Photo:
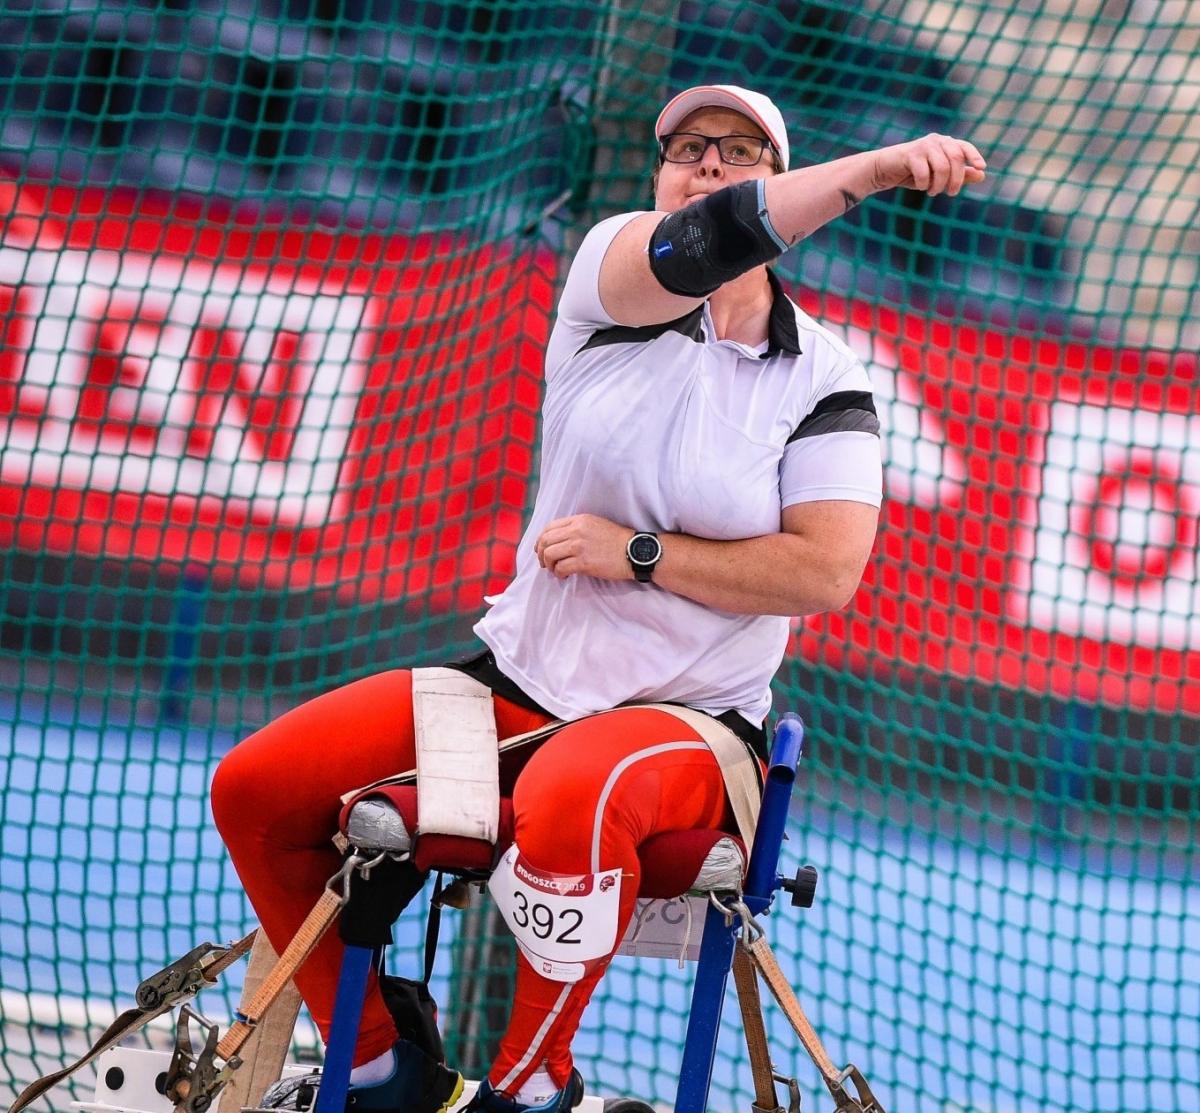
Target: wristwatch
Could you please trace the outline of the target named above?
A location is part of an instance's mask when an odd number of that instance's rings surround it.
[[[626,548],[626,554],[637,581],[641,583],[651,582],[653,572],[663,553],[662,545],[657,535],[651,532],[637,532],[629,541]]]

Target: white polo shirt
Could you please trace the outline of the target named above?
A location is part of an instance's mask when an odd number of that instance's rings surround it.
[[[726,613],[651,584],[573,576],[561,581],[537,563],[535,541],[549,521],[577,513],[597,514],[630,528],[720,540],[744,539],[780,531],[782,507],[808,501],[849,500],[880,506],[883,482],[878,430],[867,373],[848,347],[787,299],[772,274],[774,300],[765,352],[716,338],[707,303],[679,321],[638,328],[620,326],[602,309],[597,278],[605,252],[619,230],[639,212],[603,221],[587,235],[570,270],[546,354],[540,484],[530,522],[518,548],[516,576],[475,628],[505,674],[538,703],[560,718],[573,719],[633,701],[677,701],[714,714],[734,709],[759,726],[771,706],[770,682],[782,660],[789,634],[788,617]]]

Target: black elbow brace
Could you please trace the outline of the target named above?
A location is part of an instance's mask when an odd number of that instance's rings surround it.
[[[655,277],[667,292],[686,297],[706,297],[726,282],[781,255],[789,246],[774,229],[766,210],[764,180],[758,179],[723,188],[692,204],[665,217],[653,232],[649,247],[649,264]]]

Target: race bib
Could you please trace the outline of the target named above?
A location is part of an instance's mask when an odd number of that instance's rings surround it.
[[[515,844],[504,854],[487,885],[504,919],[533,968],[551,980],[570,983],[581,979],[592,965],[611,954],[616,944],[621,876],[620,869],[585,875],[564,875],[548,873],[528,864]]]

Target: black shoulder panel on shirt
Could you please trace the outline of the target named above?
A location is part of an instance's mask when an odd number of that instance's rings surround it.
[[[811,413],[806,416],[788,439],[788,444],[803,438],[829,433],[844,431],[859,431],[879,435],[880,428],[871,393],[864,391],[840,391],[832,394],[821,400]]]
[[[772,292],[772,304],[769,317],[768,328],[769,347],[763,358],[782,352],[794,356],[802,354],[800,346],[795,307],[788,298],[779,279],[772,268],[768,267],[767,272],[768,281]]]
[[[607,345],[629,343],[648,343],[669,332],[677,332],[690,339],[697,341],[702,339],[703,306],[700,306],[684,316],[672,321],[636,327],[617,325],[594,332],[576,354],[594,348]]]

